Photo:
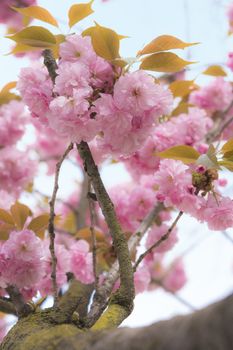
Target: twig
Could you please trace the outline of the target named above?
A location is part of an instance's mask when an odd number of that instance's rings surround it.
[[[102,181],[97,167],[94,161],[88,145],[86,142],[82,142],[76,146],[84,164],[84,168],[92,182],[93,187],[98,201],[104,216],[110,232],[112,236],[114,249],[116,253],[119,264],[120,276],[120,287],[116,293],[112,296],[110,305],[117,305],[123,309],[121,314],[126,317],[131,313],[133,306],[133,301],[135,293],[134,288],[133,270],[129,250],[125,236],[117,219],[113,204],[106,190]],[[97,319],[101,315],[97,314],[88,318],[88,326],[91,326]],[[102,300],[103,304],[106,302]]]
[[[101,314],[102,311],[106,308],[110,294],[116,281],[118,280],[119,276],[119,266],[118,261],[115,261],[111,268],[108,272],[108,274],[106,278],[101,286],[99,286],[98,292],[94,296],[93,301],[89,315],[89,317],[96,317],[97,314]],[[130,238],[128,242],[128,245],[130,253],[134,250],[138,243],[147,231],[149,227],[153,224],[156,218],[160,212],[164,207],[162,203],[157,203],[148,215],[143,220],[138,228],[135,232]]]
[[[217,137],[221,135],[222,133],[233,120],[233,116],[227,120],[222,123],[218,124],[216,128],[212,130],[207,134],[205,138],[206,142],[210,143],[210,142],[214,141]],[[231,102],[227,108],[221,113],[219,113],[219,115],[218,120],[221,121],[229,112],[233,106],[233,101],[231,101]]]
[[[15,307],[15,310],[18,317],[25,317],[34,311],[34,309],[31,304],[25,302],[23,297],[16,286],[10,285],[12,286],[8,286],[6,289]]]
[[[56,62],[50,49],[45,49],[42,54],[44,58],[44,64],[46,67],[48,71],[50,76],[53,83],[54,85],[57,75],[56,71],[58,67]]]
[[[129,250],[131,251],[135,249],[143,236],[144,236],[147,231],[152,225],[159,214],[164,208],[164,205],[161,203],[156,203],[156,204],[149,214],[145,217],[145,218],[141,223],[137,230],[130,238],[128,242]]]
[[[170,235],[172,231],[175,227],[180,218],[182,217],[183,213],[181,210],[175,219],[170,227],[164,235],[157,241],[148,249],[143,253],[140,255],[134,266],[134,270],[135,272],[137,268],[143,259],[156,248],[162,243],[169,238]]]
[[[55,212],[55,205],[57,192],[59,187],[58,184],[59,177],[60,171],[61,166],[66,157],[73,148],[73,143],[71,143],[66,150],[56,165],[56,169],[53,192],[51,199],[49,203],[50,207],[50,214],[48,228],[50,243],[49,247],[51,256],[52,268],[51,276],[53,287],[54,302],[55,306],[56,306],[58,298],[57,283],[56,278],[56,270],[57,260],[55,252],[55,230],[54,226]]]
[[[0,311],[7,314],[17,315],[17,313],[16,309],[14,305],[10,300],[10,299],[4,297],[0,297]]]
[[[78,207],[79,208],[75,209],[76,223],[76,229],[79,230],[86,226],[86,214],[88,207],[88,199],[87,197],[89,181],[88,183],[88,177],[84,171],[83,175],[83,179],[81,193]]]
[[[92,188],[91,185],[91,180],[89,180],[88,183],[88,193],[87,198],[88,196],[88,201],[90,217],[90,228],[92,244],[92,253],[93,269],[93,273],[95,280],[95,288],[97,291],[99,281],[99,277],[97,271],[97,248],[96,235],[94,225],[95,227],[95,221],[94,204],[92,199],[89,195],[89,192],[90,194]]]

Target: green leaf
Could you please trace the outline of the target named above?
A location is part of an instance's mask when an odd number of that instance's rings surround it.
[[[226,72],[224,70],[221,66],[217,65],[211,65],[213,66],[209,66],[202,74],[214,76],[227,76]]]
[[[2,223],[4,224],[0,224],[0,240],[7,240],[9,237],[10,232],[11,232],[16,229],[15,226],[7,223]]]
[[[200,43],[187,43],[173,36],[169,35],[163,35],[158,37],[153,40],[140,51],[139,50],[138,55],[150,54],[152,53],[170,50],[173,49],[183,49],[187,47],[195,45]]]
[[[14,226],[14,221],[10,213],[9,213],[3,209],[0,209],[0,221],[2,221],[3,222]]]
[[[166,158],[170,159],[179,160],[187,164],[193,163],[198,159],[200,155],[193,147],[185,145],[178,145],[180,146],[175,146],[168,149],[164,151],[155,154],[162,158]]]
[[[49,214],[45,213],[46,214],[42,214],[37,217],[32,219],[27,228],[33,231],[41,238],[45,237],[44,236],[44,233],[45,231],[48,227],[49,218]]]
[[[230,139],[225,143],[221,149],[221,152],[224,153],[228,152],[233,151],[233,138],[231,139]]]
[[[71,6],[68,13],[69,21],[69,26],[71,27],[94,12],[91,6],[94,0],[89,1],[91,2],[79,4],[75,4]]]
[[[6,37],[16,42],[17,43],[33,47],[40,48],[50,48],[56,44],[56,37],[48,30],[40,26],[33,26],[25,28],[24,29],[12,35]]]
[[[17,202],[13,205],[12,205],[10,209],[12,216],[17,228],[21,230],[22,229],[24,228],[24,225],[27,219],[31,214],[31,210],[25,205],[18,202]]]
[[[189,108],[193,106],[192,104],[185,102],[181,101],[175,109],[173,110],[171,115],[173,116],[177,116],[183,113],[187,114],[189,110]]]
[[[5,85],[0,92],[0,105],[8,103],[12,100],[20,100],[20,98],[19,96],[15,94],[10,92],[10,90],[15,88],[17,83],[16,81],[12,81]]]
[[[169,86],[169,88],[173,94],[174,97],[184,97],[188,95],[194,90],[198,87],[197,86],[194,82],[193,80],[180,80],[172,82]]]
[[[97,54],[107,60],[111,61],[119,57],[119,49],[120,41],[119,36],[116,32],[111,29],[104,27],[103,27],[96,23],[96,27],[91,27],[86,30],[81,34],[84,36],[91,36],[92,44],[94,49]]]
[[[17,81],[14,81],[7,83],[2,89],[0,93],[6,93],[15,88],[17,84]]]
[[[39,6],[29,6],[22,8],[12,7],[14,10],[23,15],[26,16],[43,21],[52,25],[58,27],[58,24],[56,20],[47,9],[44,8]]]
[[[175,54],[174,53],[166,52],[162,52],[160,53],[153,54],[149,56],[148,56],[142,60],[142,62],[140,66],[140,69],[155,71],[160,72],[173,73],[181,71],[184,67],[197,62],[192,62],[184,60]]]
[[[224,167],[230,171],[233,172],[233,161],[226,160],[222,160],[218,162],[219,164],[220,165]]]

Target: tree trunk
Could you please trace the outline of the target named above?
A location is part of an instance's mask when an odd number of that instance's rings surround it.
[[[57,314],[52,310],[47,310],[33,314],[21,319],[8,334],[1,346],[1,350],[112,350],[190,350],[229,350],[233,349],[233,334],[232,330],[233,318],[233,294],[231,296],[221,301],[189,315],[175,317],[170,320],[159,322],[147,327],[137,328],[132,329],[128,328],[109,329],[102,331],[81,330],[74,324],[63,324],[61,315]]]

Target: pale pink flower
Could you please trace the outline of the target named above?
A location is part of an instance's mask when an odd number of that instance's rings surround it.
[[[189,187],[192,186],[192,179],[191,175],[188,171],[189,168],[180,161],[169,159],[161,160],[159,170],[154,174],[155,184],[158,186],[157,199],[165,202],[166,205],[179,205],[181,202],[184,195],[186,194]]]
[[[78,240],[75,244],[71,249],[71,271],[74,274],[75,278],[83,283],[88,284],[93,282],[94,280],[93,272],[92,255],[89,251],[89,245],[86,241],[82,240]]]
[[[21,231],[12,231],[7,241],[3,245],[2,249],[2,253],[10,259],[16,258],[20,260],[26,261],[39,260],[43,257],[43,248],[41,240],[37,237],[33,231],[25,229]]]
[[[21,69],[18,82],[17,87],[22,97],[23,101],[29,108],[33,116],[39,117],[42,122],[46,123],[47,121],[46,114],[48,111],[49,104],[52,99],[52,88],[53,88],[51,79],[48,74],[47,69],[39,64],[37,64],[32,67],[25,68]]]
[[[88,36],[82,37],[81,35],[75,34],[74,35],[70,35],[66,37],[66,41],[60,45],[60,56],[64,61],[75,62],[81,62],[86,65],[90,64],[95,60],[96,56],[91,43],[91,38]]]
[[[98,56],[96,56],[95,60],[91,61],[89,68],[90,70],[91,77],[90,81],[92,87],[100,89],[104,89],[105,92],[110,93],[112,89],[114,80],[114,73],[113,68],[109,62]]]
[[[69,62],[61,62],[57,71],[58,76],[56,77],[54,91],[61,95],[71,96],[73,95],[73,91],[75,88],[78,92],[79,89],[86,88],[89,90],[89,95],[90,95],[92,91],[91,87],[88,86],[89,83],[90,73],[88,69],[84,64],[77,62],[73,63]]]
[[[154,121],[151,114],[143,113],[139,116],[133,115],[129,112],[117,108],[111,95],[103,94],[95,103],[95,108],[94,110],[97,114],[96,119],[99,123],[102,134],[97,139],[100,146],[105,152],[117,156],[124,155],[124,156],[132,154],[139,148],[140,148],[152,131]]]
[[[146,243],[146,247],[147,249],[160,240],[162,236],[163,236],[168,232],[169,226],[165,224],[163,224],[160,226],[154,225],[150,230],[147,237]],[[163,253],[167,251],[172,249],[177,242],[178,240],[177,234],[177,230],[175,229],[174,229],[166,240],[164,241],[157,247],[154,250],[155,253]]]
[[[36,162],[30,159],[25,153],[20,151],[15,148],[11,147],[7,147],[0,150],[0,183],[2,188],[6,191],[13,195],[18,195],[33,179],[36,172]]]
[[[149,284],[151,279],[149,269],[145,266],[142,267],[138,268],[134,275],[134,279],[135,289],[136,294],[141,293],[148,289]]]
[[[50,112],[48,118],[50,127],[60,136],[64,137],[69,140],[76,142],[87,141],[91,141],[95,137],[99,130],[99,126],[95,119],[92,119],[90,113],[88,109],[89,105],[87,98],[90,92],[89,88],[82,88],[76,91],[75,89],[73,98],[68,98],[64,96],[60,96],[54,99],[50,104]]]
[[[213,197],[215,196],[209,194],[208,199],[204,206],[201,209],[199,213],[200,217],[200,219],[206,221],[208,225],[208,227],[212,230],[216,230],[220,231],[229,228],[233,227],[233,201],[228,197],[221,197],[217,196],[217,200]]]
[[[155,116],[159,116],[163,114],[167,114],[170,112],[172,104],[172,96],[170,91],[165,89],[162,85],[156,84],[152,76],[148,75],[147,73],[142,70],[141,70],[121,76],[114,86],[114,101],[117,107],[126,111],[136,114],[144,112],[153,110]]]
[[[190,102],[200,108],[206,109],[208,112],[212,113],[216,111],[224,111],[230,104],[233,98],[232,86],[230,82],[226,81],[221,77],[218,77],[208,85],[203,87],[198,90],[191,93],[190,98]]]
[[[176,292],[179,290],[186,284],[187,280],[186,274],[184,268],[181,258],[174,263],[172,265],[166,273],[164,277],[162,282],[165,288],[169,290],[169,291]]]
[[[0,146],[9,146],[14,144],[23,136],[25,129],[25,125],[28,121],[28,113],[26,113],[25,108],[23,103],[18,101],[13,100],[7,104],[3,104],[0,108]]]
[[[58,287],[61,288],[67,281],[67,273],[71,271],[70,258],[70,252],[63,246],[65,245],[55,243],[55,252],[57,259],[56,274]],[[43,243],[44,247],[44,258],[43,256],[44,270],[43,275],[37,286],[38,289],[42,295],[51,294],[53,290],[51,276],[52,269],[51,258],[51,254],[49,248],[49,241],[46,239]]]

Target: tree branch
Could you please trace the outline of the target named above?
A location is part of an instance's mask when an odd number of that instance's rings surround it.
[[[50,214],[48,228],[49,235],[50,241],[49,249],[50,249],[52,264],[52,269],[51,276],[53,287],[54,302],[55,306],[56,306],[58,299],[57,283],[56,278],[56,268],[57,260],[55,252],[55,229],[54,225],[55,213],[55,205],[57,192],[59,188],[58,183],[61,166],[66,157],[73,148],[73,143],[71,143],[66,150],[59,161],[56,165],[56,170],[54,182],[54,186],[52,195],[51,199],[49,203],[50,207]]]
[[[97,317],[103,312],[107,305],[110,295],[115,284],[119,277],[119,265],[117,260],[108,272],[108,274],[102,285],[99,287],[98,292],[94,297],[89,317]],[[130,253],[136,248],[139,242],[144,235],[148,229],[154,222],[159,213],[164,209],[163,203],[156,203],[156,204],[149,214],[145,218],[141,223],[137,230],[130,238],[128,242],[128,245]]]
[[[209,143],[213,142],[216,138],[220,136],[222,133],[233,120],[233,116],[228,119],[229,120],[224,120],[224,118],[229,112],[233,106],[233,100],[226,109],[221,113],[219,113],[217,120],[219,120],[219,122],[215,128],[208,133],[205,137],[206,142]],[[222,123],[220,122],[223,121]]]
[[[121,307],[122,311],[122,317],[128,316],[131,312],[133,307],[134,289],[133,270],[128,247],[126,239],[115,214],[114,207],[101,179],[98,169],[94,161],[88,145],[86,142],[81,142],[77,147],[81,158],[84,164],[84,168],[92,182],[93,187],[98,201],[113,239],[113,243],[119,263],[120,275],[120,280],[121,282],[119,290],[112,296],[109,308],[102,317],[108,317],[106,316],[110,311],[111,305]],[[88,326],[91,326],[96,320],[91,314],[91,318],[88,319]]]
[[[95,210],[93,200],[90,196],[89,194],[91,191],[91,182],[89,179],[88,188],[88,201],[90,217],[90,227],[92,246],[92,254],[93,260],[92,258],[93,264],[93,273],[95,280],[95,288],[96,292],[98,288],[99,279],[97,271],[97,246],[95,230],[94,225],[95,227],[95,222],[94,224],[95,219],[95,215],[94,210]]]
[[[71,324],[57,324],[51,323],[45,310],[40,313],[31,315],[27,318],[20,320],[8,334],[1,345],[1,350],[43,350],[47,349],[54,350],[101,350],[105,349],[110,350],[142,350],[209,350],[228,350],[232,349],[233,339],[232,325],[233,321],[233,294],[223,300],[190,314],[182,316],[177,316],[169,320],[157,322],[149,326],[137,328],[126,328],[110,329],[102,331],[82,331]]]
[[[156,248],[162,243],[169,238],[169,237],[176,225],[180,218],[182,217],[183,213],[184,212],[180,211],[175,219],[172,224],[164,235],[157,241],[148,249],[143,253],[140,255],[134,266],[134,270],[135,272],[137,268],[143,259]]]
[[[17,315],[17,313],[16,309],[14,305],[8,298],[0,297],[0,312],[2,312],[8,314]]]
[[[32,305],[28,303],[26,303],[22,295],[16,286],[10,285],[12,286],[8,286],[6,289],[13,303],[15,308],[13,309],[11,304],[7,306],[11,306],[11,310],[14,311],[13,313],[15,314],[15,310],[18,317],[25,317],[27,316],[34,311],[34,309]]]
[[[44,58],[44,64],[46,67],[48,71],[50,76],[53,83],[54,85],[57,75],[56,71],[58,67],[56,62],[50,49],[45,49],[42,54]]]

